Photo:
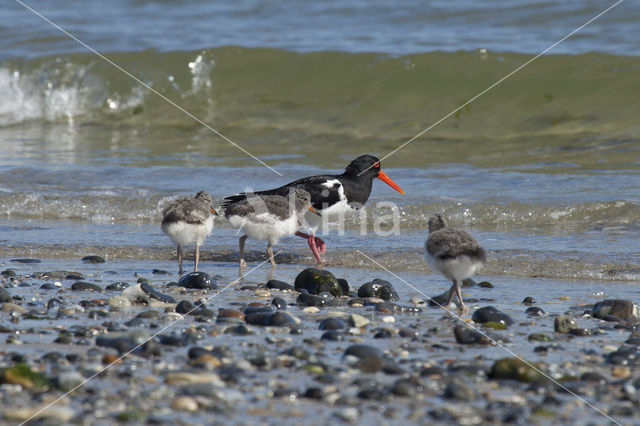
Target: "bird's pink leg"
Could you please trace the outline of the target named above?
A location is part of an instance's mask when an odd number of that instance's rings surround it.
[[[308,244],[311,249],[313,254],[316,259],[317,265],[321,266],[325,264],[320,255],[326,252],[326,245],[321,238],[315,237],[313,233],[309,234],[303,233],[299,231],[294,235],[307,239]]]

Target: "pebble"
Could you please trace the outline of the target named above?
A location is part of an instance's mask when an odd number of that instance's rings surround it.
[[[349,323],[352,327],[360,328],[364,327],[369,324],[370,324],[370,320],[367,318],[361,315],[357,314],[351,314],[348,319]]]
[[[316,268],[307,268],[297,275],[294,282],[294,288],[298,291],[306,290],[309,294],[316,295],[326,291],[336,297],[343,295],[342,288],[338,282],[337,278],[330,271]]]
[[[622,379],[626,379],[627,378],[631,375],[631,371],[629,367],[627,366],[620,365],[612,367],[611,372],[612,376],[616,378]]]
[[[175,307],[175,311],[178,313],[183,314],[190,314],[196,309],[194,305],[189,301],[185,300],[178,302]]]
[[[530,307],[525,310],[525,314],[526,314],[529,316],[542,316],[546,315],[546,312],[542,309],[538,307]]]
[[[4,287],[0,286],[0,303],[3,303],[10,302],[14,299],[12,299],[10,294]]]
[[[177,385],[200,384],[204,383],[211,384],[215,386],[224,386],[224,383],[217,374],[213,373],[199,372],[195,373],[183,371],[168,372],[164,378],[165,383],[169,385]]]
[[[286,309],[287,305],[287,304],[286,300],[280,297],[274,297],[271,302],[272,305],[277,309],[282,310]]]
[[[127,282],[114,282],[116,283],[109,284],[106,288],[106,290],[111,291],[122,291],[130,286]]]
[[[559,333],[568,333],[572,329],[577,327],[577,323],[575,319],[566,315],[560,315],[554,319],[554,330]]]
[[[182,411],[188,411],[192,412],[197,411],[199,407],[197,401],[193,398],[189,396],[179,396],[173,400],[171,404],[171,408]]]
[[[458,381],[453,381],[448,383],[445,389],[443,394],[444,398],[449,399],[453,399],[459,401],[470,402],[476,400],[476,395],[473,389],[467,385]]]
[[[4,368],[0,368],[0,384],[17,384],[27,389],[35,391],[45,391],[51,388],[51,382],[42,374],[36,371],[34,371],[26,364],[22,363],[18,363],[12,366]]]
[[[420,379],[411,377],[409,378],[402,378],[397,380],[392,386],[391,391],[394,395],[404,397],[412,397],[420,393],[422,393],[425,388],[424,382]]]
[[[483,334],[476,330],[470,328],[470,327],[462,325],[456,325],[454,328],[454,335],[457,342],[461,344],[473,344],[488,345],[494,343],[487,335]]]
[[[342,295],[347,296],[350,294],[350,288],[349,284],[347,280],[343,278],[338,278],[338,284],[340,287],[342,291]]]
[[[267,325],[280,327],[287,326],[291,327],[296,325],[300,321],[288,313],[280,311],[277,311],[270,316]]]
[[[254,290],[254,292],[255,296],[261,298],[269,298],[271,294],[270,290],[265,288],[258,288]]]
[[[0,272],[0,276],[4,278],[13,278],[17,277],[17,273],[12,269],[7,269]],[[1,286],[0,289],[3,289]]]
[[[242,336],[245,336],[253,334],[253,330],[244,325],[237,325],[235,326],[231,326],[224,329],[224,333],[226,334],[230,334]]]
[[[576,336],[582,337],[586,336],[590,336],[592,335],[592,331],[590,329],[577,327],[569,330],[569,334]]]
[[[531,366],[534,364],[527,363],[516,357],[510,357],[508,358],[503,358],[495,361],[491,369],[490,376],[495,379],[512,379],[523,382],[539,382],[543,380],[544,376]]]
[[[530,296],[528,296],[523,299],[522,304],[528,305],[532,305],[536,304],[536,302],[534,298]]]
[[[71,290],[76,291],[90,291],[101,292],[103,291],[101,287],[95,284],[83,281],[78,281],[74,283],[73,283],[71,287]]]
[[[164,303],[172,303],[174,304],[178,302],[171,296],[163,294],[158,291],[147,281],[140,282],[140,289],[146,294],[152,298],[160,301]]]
[[[345,338],[344,334],[338,331],[332,330],[331,331],[327,331],[321,335],[321,340],[337,341],[341,341]]]
[[[597,318],[604,319],[610,315],[615,317],[620,320],[636,320],[640,319],[640,313],[639,306],[629,300],[615,299],[609,299],[602,301],[595,304],[592,309],[592,315]]]
[[[178,282],[178,286],[179,286],[191,289],[217,289],[217,284],[215,280],[206,273],[201,271],[189,273],[181,277]]]
[[[296,302],[297,304],[306,306],[323,307],[327,306],[327,299],[319,296],[304,292],[303,292],[297,297]]]
[[[349,355],[354,356],[358,358],[363,358],[371,356],[382,358],[383,352],[379,349],[375,347],[369,345],[361,344],[357,344],[349,347],[345,350],[344,355],[345,356]]]
[[[322,321],[319,325],[319,330],[332,330],[349,329],[349,323],[343,319],[339,318],[327,318]]]
[[[294,286],[290,284],[283,281],[272,279],[268,281],[267,281],[265,285],[266,288],[271,289],[275,289],[283,291],[294,291]]]
[[[633,366],[640,366],[640,347],[628,345],[624,345],[619,348],[608,354],[606,358],[607,363],[618,365]]]
[[[18,258],[16,259],[12,259],[11,262],[25,264],[37,264],[42,263],[42,261],[38,259],[32,258]]]
[[[106,261],[103,257],[96,255],[91,255],[81,258],[81,262],[94,264],[105,263]]]
[[[218,319],[223,318],[233,318],[239,320],[243,322],[245,321],[245,314],[242,312],[238,310],[232,309],[221,309],[218,313]]]
[[[551,341],[554,339],[546,334],[540,333],[533,333],[528,336],[528,340],[531,341],[537,341],[544,342]]]
[[[63,423],[68,423],[77,416],[76,412],[70,407],[65,406],[44,404],[42,407],[10,408],[4,408],[2,413],[5,419],[12,421],[21,422],[29,420],[33,421],[33,423],[39,423],[38,420],[43,419],[47,423],[53,422],[58,424]]]
[[[393,331],[386,328],[385,329],[381,329],[378,331],[376,333],[373,337],[375,339],[381,339],[392,338],[394,335]]]
[[[372,281],[364,284],[358,289],[358,297],[366,298],[371,297],[376,297],[382,299],[386,301],[393,301],[399,299],[398,294],[389,281],[384,280],[376,278]]]
[[[68,391],[84,383],[86,379],[83,375],[76,371],[67,371],[61,373],[52,380],[53,384],[57,387],[63,390]]]
[[[21,306],[14,303],[5,303],[0,307],[0,311],[6,313],[11,314],[24,315],[28,313],[27,309]]]
[[[447,291],[440,294],[429,298],[428,305],[432,307],[438,307],[447,308],[447,301],[449,296],[449,292]],[[451,303],[454,307],[459,307],[459,301],[457,301],[457,298],[454,298]]]
[[[355,407],[347,407],[335,412],[335,416],[341,420],[348,423],[355,424],[357,423],[360,415],[358,409]]]
[[[488,306],[477,309],[472,316],[472,320],[477,323],[486,323],[493,322],[502,324],[506,326],[511,326],[514,322],[512,318],[508,315],[502,312],[496,308],[492,306]]]

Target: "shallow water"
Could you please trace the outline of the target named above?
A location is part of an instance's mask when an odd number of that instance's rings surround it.
[[[334,265],[360,266],[360,259],[352,253],[356,248],[377,256],[392,270],[426,270],[420,255],[426,234],[428,216],[436,212],[443,213],[451,225],[470,230],[489,252],[488,274],[527,275],[554,278],[575,278],[639,280],[640,216],[635,181],[623,172],[550,173],[483,168],[453,164],[449,166],[424,169],[387,169],[388,174],[405,189],[406,195],[400,195],[382,183],[377,183],[362,217],[348,218],[344,228],[330,226],[324,236],[329,246],[329,257]],[[67,245],[67,254],[82,252],[82,246],[92,246],[97,254],[138,258],[167,258],[175,248],[159,229],[160,208],[173,197],[200,189],[210,190],[218,201],[224,196],[251,187],[258,189],[274,187],[305,174],[321,173],[323,169],[306,166],[290,166],[280,168],[287,173],[281,179],[265,168],[242,168],[222,167],[89,165],[36,163],[28,166],[4,166],[0,172],[3,186],[0,201],[6,216],[0,220],[0,240],[5,242],[5,255],[53,256],[66,251],[59,248]],[[206,244],[204,256],[212,258],[237,249],[237,232],[222,219],[218,219],[216,229]],[[296,262],[310,262],[309,253],[301,239],[287,237],[278,246]],[[249,242],[249,249],[263,251],[262,243]]]

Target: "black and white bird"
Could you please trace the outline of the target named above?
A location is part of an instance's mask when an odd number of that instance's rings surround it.
[[[212,231],[214,226],[214,215],[218,215],[213,207],[213,200],[210,194],[204,191],[199,191],[194,198],[186,197],[175,200],[168,205],[163,211],[163,217],[161,225],[162,230],[177,246],[177,253],[179,268],[179,275],[183,274],[182,262],[183,260],[183,246],[191,243],[195,243],[195,262],[194,271],[198,271],[199,253],[199,248],[205,241]]]
[[[310,194],[312,206],[321,213],[321,218],[316,215],[310,214],[305,215],[306,228],[304,232],[299,231],[294,234],[306,239],[319,266],[323,263],[321,256],[326,250],[326,246],[323,240],[315,236],[316,231],[323,221],[329,222],[343,219],[347,216],[356,212],[366,203],[371,193],[373,180],[377,178],[382,180],[400,193],[404,194],[403,190],[381,170],[380,160],[376,157],[371,155],[362,155],[355,159],[348,165],[343,173],[338,175],[322,175],[306,177],[299,179],[277,188],[255,192],[256,195],[274,195],[287,196],[291,188],[300,187]],[[241,193],[232,196],[226,197],[223,206],[246,199],[247,193]]]
[[[427,263],[432,270],[439,272],[454,283],[450,289],[446,306],[450,305],[456,294],[460,303],[460,309],[464,314],[467,310],[462,298],[460,287],[461,282],[472,275],[486,263],[486,252],[468,232],[461,230],[449,228],[441,215],[435,215],[428,220],[429,235],[426,241],[424,255]]]
[[[267,251],[272,267],[276,266],[272,247],[283,237],[294,235],[300,225],[305,212],[310,211],[319,214],[311,205],[311,197],[309,193],[300,187],[292,187],[288,196],[274,195],[250,195],[246,198],[226,204],[225,211],[225,216],[233,226],[243,231],[244,235],[239,239],[240,261],[240,268],[244,269],[246,265],[244,258],[244,249],[246,238],[268,241]]]

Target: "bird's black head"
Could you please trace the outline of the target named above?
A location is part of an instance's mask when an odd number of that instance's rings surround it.
[[[381,162],[377,157],[370,155],[361,155],[350,163],[345,170],[344,175],[349,176],[360,181],[372,182],[374,178],[379,178],[400,193],[404,194],[404,191],[390,178],[381,170]]]
[[[346,175],[356,176],[365,175],[371,179],[376,178],[380,170],[380,162],[378,158],[372,155],[361,155],[355,159],[346,167],[345,172]]]

